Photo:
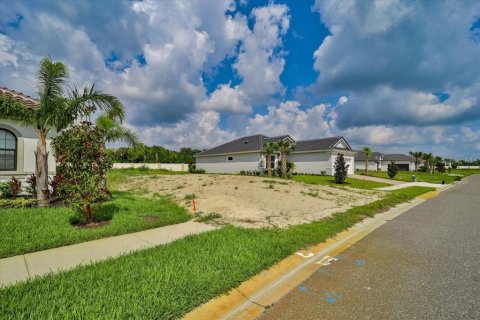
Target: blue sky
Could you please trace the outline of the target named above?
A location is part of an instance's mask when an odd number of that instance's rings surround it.
[[[176,149],[185,146],[207,148],[240,136],[259,133],[274,135],[287,133],[300,140],[342,134],[357,149],[367,144],[377,151],[389,152],[428,151],[445,157],[480,158],[480,5],[478,1],[341,0],[265,1],[254,0],[140,1],[37,1],[8,0],[0,2],[0,85],[35,96],[35,73],[41,58],[48,55],[68,65],[72,82],[80,86],[95,83],[96,87],[120,97],[128,111],[127,125],[136,130],[147,144],[157,144]]]

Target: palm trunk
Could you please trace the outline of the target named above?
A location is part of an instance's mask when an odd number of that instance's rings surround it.
[[[84,203],[84,214],[87,221],[87,224],[93,224],[93,217],[91,209],[91,207],[90,203]]]
[[[271,155],[267,155],[266,158],[267,163],[266,164],[267,171],[267,175],[270,176],[272,175],[271,164]]]
[[[49,202],[48,199],[49,195],[48,182],[48,153],[46,150],[46,134],[43,130],[39,130],[38,135],[37,151],[35,153],[36,159],[36,163],[35,174],[37,181],[37,196],[38,206],[43,207],[48,206]]]
[[[281,155],[281,168],[282,178],[286,178],[287,166],[286,156],[283,152]]]
[[[365,174],[368,175],[368,157],[365,162]]]

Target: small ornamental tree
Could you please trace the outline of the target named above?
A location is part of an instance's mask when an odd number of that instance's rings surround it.
[[[347,178],[349,165],[346,164],[343,154],[338,153],[334,166],[335,172],[335,183],[338,184],[343,184]]]
[[[108,171],[112,166],[112,162],[106,151],[104,143],[105,132],[89,122],[82,122],[63,131],[53,140],[53,144],[59,168],[60,184],[58,188],[59,193],[67,197],[67,200],[80,209],[85,217],[87,224],[93,224],[93,217],[91,208],[91,204],[105,199],[105,195],[108,191],[102,189],[102,182]]]
[[[391,161],[391,162],[392,163],[388,164],[387,169],[388,176],[392,179],[396,176],[399,170],[399,168],[395,161]]]

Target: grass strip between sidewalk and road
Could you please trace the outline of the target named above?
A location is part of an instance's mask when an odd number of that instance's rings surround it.
[[[364,180],[352,178],[347,178],[344,184],[339,185],[335,183],[334,177],[330,176],[322,176],[296,175],[291,178],[295,181],[310,184],[321,185],[325,185],[334,187],[338,187],[342,188],[346,186],[348,187],[360,189],[372,189],[386,187],[390,186],[390,184],[383,183],[374,181]]]
[[[415,175],[417,182],[424,182],[441,184],[443,180],[446,184],[454,183],[453,182],[461,180],[463,176],[468,176],[474,174],[479,174],[480,170],[469,169],[452,169],[450,174],[446,172],[447,173],[442,173],[436,172],[433,174],[426,172],[417,172],[399,171],[393,180],[408,182],[412,182],[412,176]],[[386,179],[390,179],[387,172],[383,171],[368,171],[369,176],[377,177]],[[365,171],[363,170],[356,170],[356,174],[364,175]]]
[[[422,194],[433,190],[431,188],[411,187],[404,189],[388,192],[385,198],[363,206],[356,207],[322,220],[285,229],[248,229],[228,226],[221,229],[185,238],[172,243],[57,274],[53,274],[8,287],[0,289],[0,311],[3,319],[93,319],[97,318],[120,319],[176,319],[209,300],[236,287],[241,283],[300,249],[312,244],[322,242],[365,218],[387,210],[397,204],[411,200]]]
[[[147,198],[123,192],[113,192],[114,199],[93,207],[94,219],[105,220],[110,220],[107,224],[100,227],[82,228],[77,228],[70,223],[70,219],[80,220],[84,219],[80,213],[69,207],[23,208],[0,209],[0,258],[63,246],[111,236],[119,235],[188,221],[191,217],[187,210],[177,205],[174,200],[167,197],[155,198]]]

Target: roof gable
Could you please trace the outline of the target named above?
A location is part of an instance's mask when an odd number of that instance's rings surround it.
[[[317,139],[297,141],[295,148],[295,152],[302,152],[313,151],[324,150],[337,149],[352,150],[350,146],[343,137],[337,137],[332,137]]]

